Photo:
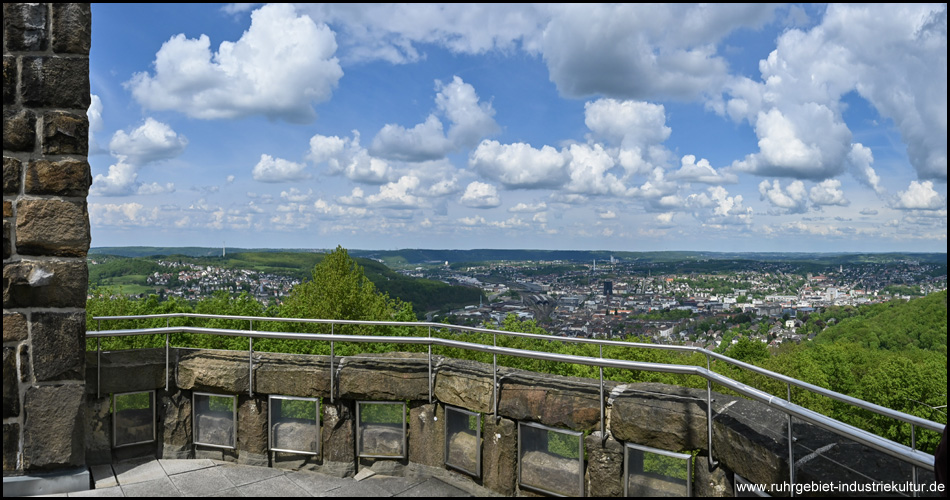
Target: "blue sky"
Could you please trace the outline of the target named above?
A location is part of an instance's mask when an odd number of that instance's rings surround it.
[[[573,5],[93,4],[93,40],[91,56],[90,161],[94,178],[89,199],[93,246],[202,246],[365,249],[446,248],[868,252],[889,251],[947,251],[947,4],[901,5]]]

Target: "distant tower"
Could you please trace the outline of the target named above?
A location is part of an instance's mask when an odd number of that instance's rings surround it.
[[[222,245],[222,256],[223,258],[226,257],[226,244],[223,240]]]
[[[604,295],[608,296],[609,298],[612,294],[612,281],[604,281],[603,285],[604,291]]]
[[[593,271],[595,274],[596,270],[596,259],[593,259]]]

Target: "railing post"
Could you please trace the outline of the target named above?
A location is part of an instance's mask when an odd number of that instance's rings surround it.
[[[97,337],[97,395],[97,399],[101,398],[100,390],[101,384],[101,339]]]
[[[329,375],[330,379],[330,400],[331,404],[334,403],[334,386],[335,388],[334,379],[334,343],[332,340],[330,343],[330,371]],[[331,323],[331,330],[330,334],[333,335],[334,331],[334,325],[335,324]]]
[[[166,394],[169,390],[170,384],[170,360],[169,362],[170,354],[170,344],[169,340],[170,334],[166,333],[165,338],[165,371],[166,379],[165,388]]]
[[[600,367],[599,365],[600,385],[600,421],[601,441],[602,447],[607,440],[605,422],[605,409],[604,386],[604,378],[602,362]],[[600,358],[603,359],[603,345],[599,343]]]
[[[794,496],[795,472],[795,467],[793,447],[792,424],[792,417],[790,413],[787,413],[787,424],[788,430],[787,432],[788,448],[789,480],[790,484],[790,496]],[[791,404],[791,391],[790,384],[786,382],[787,392],[787,401]]]
[[[711,473],[718,465],[718,461],[714,461],[713,448],[713,430],[712,423],[713,413],[711,393],[711,380],[707,377],[707,431],[708,463],[708,468]],[[711,373],[710,360],[709,355],[706,353],[707,369],[707,373]]]
[[[166,375],[165,392],[167,393],[169,391],[170,381],[170,366],[169,359],[170,355],[169,342],[169,338],[170,334],[166,332],[165,339],[165,369]],[[170,327],[170,318],[166,318],[166,328]]]
[[[433,398],[432,357],[431,330],[431,325],[428,329],[428,336],[429,340],[428,349],[428,380],[429,384],[428,401],[431,405]]]
[[[253,399],[253,337],[249,337],[249,397]],[[253,331],[253,318],[249,322],[249,331]]]
[[[249,337],[249,397],[253,399],[253,337]]]
[[[497,423],[499,419],[498,410],[498,393],[497,368],[497,354],[493,351],[493,392],[492,390],[493,397],[492,404],[493,410],[493,414]],[[493,333],[493,347],[497,347],[497,334]]]
[[[918,496],[917,484],[918,486],[918,471],[916,465],[912,465],[912,480],[914,487],[912,491],[913,493],[913,498]],[[912,449],[916,451],[916,446],[915,425],[911,422],[911,443]]]

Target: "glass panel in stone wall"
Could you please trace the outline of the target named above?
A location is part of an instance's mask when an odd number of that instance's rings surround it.
[[[406,454],[405,446],[406,438],[406,404],[401,402],[368,402],[363,401],[357,402],[358,434],[358,453],[360,457],[375,458],[404,458]]]
[[[194,433],[194,444],[199,445],[234,449],[236,445],[236,396],[199,393],[194,393],[194,423],[193,427]]]
[[[131,393],[117,393],[113,395],[113,444],[116,448],[155,441],[155,391],[150,391]]]
[[[627,443],[624,461],[625,467],[624,479],[626,496],[635,497],[676,497],[691,496],[692,468],[692,456],[688,454],[676,453]]]
[[[446,406],[445,411],[446,427],[445,444],[446,448],[445,455],[445,465],[477,477],[481,476],[481,414],[457,408]]]
[[[567,496],[583,496],[584,458],[583,433],[579,432],[553,428],[533,423],[519,422],[519,482],[520,486],[546,493]]]
[[[270,395],[269,403],[270,450],[317,455],[320,449],[320,400],[316,398],[305,398]]]

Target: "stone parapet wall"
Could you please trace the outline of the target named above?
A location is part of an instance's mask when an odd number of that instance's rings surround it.
[[[85,258],[91,241],[86,199],[91,182],[88,154],[89,56],[91,37],[91,9],[89,4],[3,3],[3,413],[3,473],[26,473],[83,466],[85,458],[83,451],[84,345],[87,268]]]
[[[706,496],[732,496],[735,473],[756,484],[782,483],[788,481],[787,416],[762,404],[713,392],[713,458],[719,466],[709,469],[705,391],[653,383],[627,384],[605,383],[606,437],[600,431],[600,394],[598,381],[499,368],[498,416],[492,416],[492,365],[437,357],[432,357],[432,397],[429,401],[429,362],[426,354],[373,354],[333,358],[318,356],[254,353],[253,376],[250,375],[248,352],[172,349],[169,356],[170,388],[165,392],[165,350],[150,350],[103,353],[100,371],[95,353],[87,353],[87,415],[91,415],[86,428],[87,459],[90,463],[111,461],[137,453],[167,458],[212,458],[250,464],[313,470],[346,477],[365,467],[387,474],[406,474],[414,468],[449,470],[444,464],[446,405],[482,413],[481,477],[472,480],[503,495],[522,494],[518,482],[518,422],[529,422],[585,433],[586,463],[584,473],[587,495],[615,496],[621,493],[625,442],[676,452],[697,454],[693,491]],[[794,422],[796,477],[821,482],[858,471],[877,480],[905,481],[911,470],[892,459],[805,423]],[[322,398],[321,452],[317,457],[267,451],[267,407],[269,395]],[[408,401],[408,447],[406,459],[357,459],[356,401]],[[110,449],[111,438],[105,393],[97,400],[95,387],[122,392],[156,389],[159,401],[158,442],[133,449]],[[238,395],[237,450],[225,450],[193,446],[191,395],[193,391]],[[815,451],[839,449],[832,461]],[[331,373],[335,393],[330,401]],[[253,379],[253,397],[248,390]],[[532,472],[544,475],[543,468]]]

